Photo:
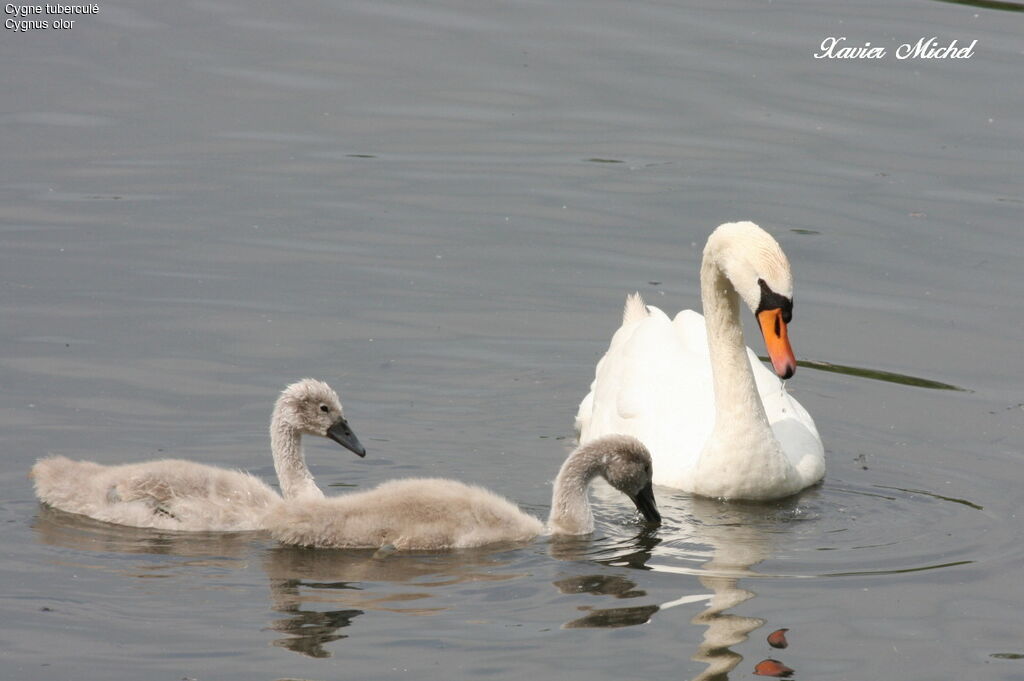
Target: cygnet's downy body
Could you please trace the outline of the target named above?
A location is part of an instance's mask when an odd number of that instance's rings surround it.
[[[267,516],[266,527],[273,537],[286,544],[324,548],[369,548],[392,547],[397,550],[443,550],[476,547],[490,544],[528,541],[545,532],[544,524],[508,500],[481,487],[449,479],[415,478],[388,481],[371,490],[299,503],[282,503]],[[587,494],[590,483],[599,475],[632,500],[647,522],[659,523],[661,519],[656,506],[651,483],[652,470],[649,452],[637,439],[626,436],[606,436],[575,450],[565,461],[555,481],[547,530],[554,535],[584,535],[593,531],[594,523]]]

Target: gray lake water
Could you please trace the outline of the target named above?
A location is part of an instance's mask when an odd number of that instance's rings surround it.
[[[1024,677],[1023,470],[1024,215],[1024,7],[1008,2],[719,0],[700,2],[377,0],[301,3],[100,1],[98,14],[75,16],[72,29],[5,31],[0,39],[0,505],[0,677],[19,681],[329,679],[749,679],[761,659],[777,658],[803,679],[1019,679]],[[754,219],[777,235],[794,266],[797,301],[791,337],[803,367],[788,386],[814,416],[827,446],[825,484],[776,505],[721,504],[659,489],[664,526],[644,532],[618,498],[597,494],[597,533],[583,540],[434,555],[292,550],[259,535],[189,535],[118,528],[43,508],[25,475],[35,459],[50,452],[112,464],[170,455],[246,469],[273,480],[265,425],[277,390],[303,375],[322,377],[339,389],[352,425],[370,451],[364,461],[319,440],[306,448],[316,478],[335,495],[401,475],[447,475],[489,485],[539,515],[547,514],[551,479],[573,439],[572,419],[631,290],[670,311],[699,306],[697,275],[702,242],[717,223]],[[931,37],[975,46],[970,59],[896,59],[898,46]],[[885,59],[814,59],[828,36],[886,47]],[[788,627],[789,648],[769,648],[767,634]],[[907,383],[905,375],[960,388]],[[764,352],[749,318],[748,341]]]

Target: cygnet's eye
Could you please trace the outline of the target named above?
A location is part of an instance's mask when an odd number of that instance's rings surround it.
[[[330,411],[329,407],[325,404],[321,404],[320,407],[320,411],[326,413]]]

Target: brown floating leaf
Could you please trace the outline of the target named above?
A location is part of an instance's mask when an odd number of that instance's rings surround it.
[[[754,674],[756,675],[786,678],[790,677],[794,672],[794,670],[786,666],[777,660],[771,659],[766,659],[755,665]]]
[[[768,644],[774,648],[783,649],[787,647],[788,643],[785,635],[789,628],[781,628],[768,635],[767,640]]]

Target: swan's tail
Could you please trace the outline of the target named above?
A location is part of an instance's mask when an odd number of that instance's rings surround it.
[[[649,314],[645,303],[639,292],[635,292],[627,297],[623,313],[623,325],[646,318]]]

